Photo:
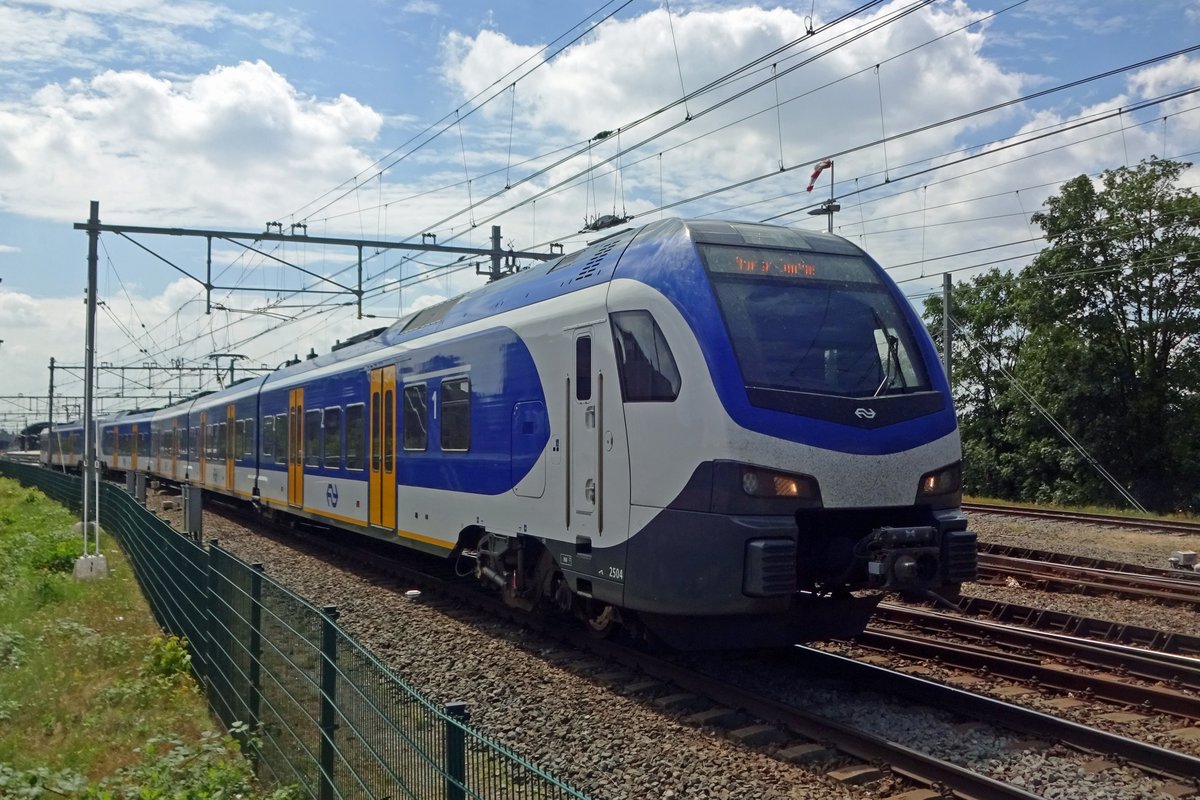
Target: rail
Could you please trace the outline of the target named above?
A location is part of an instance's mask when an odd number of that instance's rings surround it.
[[[1101,525],[1109,527],[1120,527],[1153,530],[1176,534],[1200,534],[1200,522],[1195,522],[1083,512],[1055,509],[1029,507],[998,503],[987,503],[965,502],[961,504],[964,511],[980,513],[986,513]]]

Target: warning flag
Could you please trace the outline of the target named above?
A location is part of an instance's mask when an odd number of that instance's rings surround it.
[[[812,191],[819,176],[825,168],[832,166],[833,162],[827,159],[817,163],[814,170],[811,175],[810,180],[806,191],[810,192]]]

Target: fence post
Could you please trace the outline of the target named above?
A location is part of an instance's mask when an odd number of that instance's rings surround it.
[[[249,670],[248,726],[257,736],[260,723],[261,699],[261,657],[262,653],[261,636],[262,606],[261,608],[262,582],[264,567],[261,562],[252,563],[251,584],[250,627],[249,650],[250,657]]]
[[[323,606],[322,611],[322,627],[320,685],[321,689],[320,716],[319,722],[321,735],[319,754],[320,779],[319,800],[334,800],[333,774],[335,757],[334,735],[336,726],[336,678],[337,634],[335,622],[339,615],[336,606]]]
[[[213,563],[219,543],[217,539],[209,539],[206,554],[206,598],[204,620],[204,646],[200,648],[203,652],[203,663],[202,670],[203,682],[211,705],[214,686],[214,677],[211,673],[215,662],[216,640],[215,634],[217,629],[216,618],[218,604],[217,597],[217,573]]]
[[[447,717],[445,725],[445,741],[446,763],[445,794],[446,800],[464,800],[466,783],[465,734],[463,726],[470,720],[469,708],[465,702],[455,701],[444,705],[443,709]]]

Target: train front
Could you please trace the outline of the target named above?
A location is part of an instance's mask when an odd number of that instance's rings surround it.
[[[961,510],[961,448],[949,387],[932,342],[912,308],[877,263],[844,238],[765,225],[679,221],[648,226],[624,254],[617,276],[649,284],[661,301],[659,316],[682,378],[676,413],[684,428],[669,435],[647,407],[625,404],[633,484],[677,487],[642,511],[645,525],[630,534],[624,605],[639,610],[646,625],[673,646],[710,647],[777,644],[856,633],[864,626],[884,590],[908,593],[951,592],[976,575],[976,541]],[[614,286],[609,306],[635,303]]]

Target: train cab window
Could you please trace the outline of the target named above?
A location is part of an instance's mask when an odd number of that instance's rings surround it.
[[[341,463],[342,409],[337,407],[324,409],[324,467],[332,469],[340,469]]]
[[[274,452],[274,416],[267,416],[263,418],[262,435],[262,455],[264,462],[271,462]]]
[[[274,433],[274,463],[281,465],[286,464],[288,459],[288,414],[280,414],[275,416]]]
[[[365,404],[348,405],[345,411],[346,443],[345,448],[345,469],[350,470],[364,470],[365,414]]]
[[[304,421],[304,434],[305,466],[320,467],[322,462],[322,411],[318,409],[305,412]]]
[[[404,447],[405,451],[424,451],[427,447],[428,440],[427,425],[427,388],[425,384],[413,384],[404,387],[404,397],[402,421],[402,428]]]
[[[442,451],[465,451],[469,449],[470,441],[470,387],[469,378],[459,377],[443,380],[441,384],[440,401],[441,426],[440,431],[440,443]]]
[[[592,357],[590,336],[581,336],[576,339],[575,345],[576,355],[576,385],[575,398],[580,401],[586,401],[591,399],[591,386],[592,374],[591,367]]]
[[[670,402],[676,399],[680,390],[681,380],[677,364],[661,330],[648,311],[630,311],[611,314],[612,329],[621,385],[623,402]]]

